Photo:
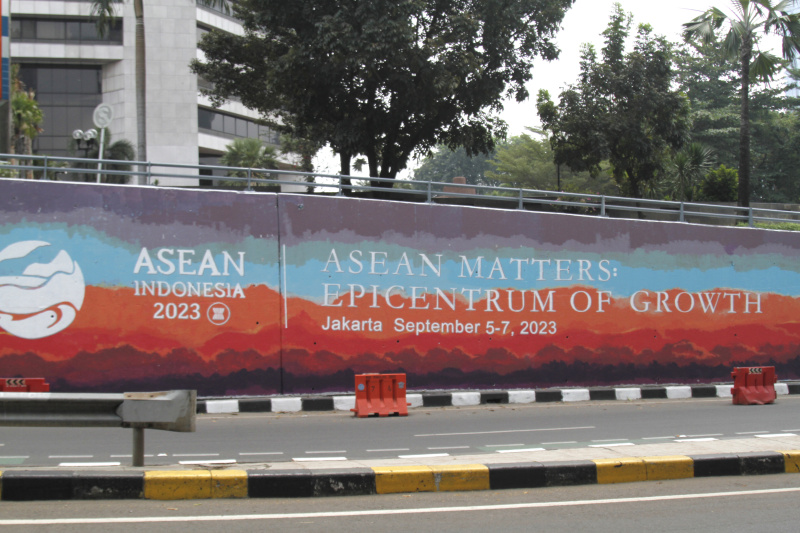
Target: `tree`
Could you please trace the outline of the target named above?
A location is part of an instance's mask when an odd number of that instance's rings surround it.
[[[718,168],[707,173],[700,185],[700,191],[698,200],[703,201],[732,202],[737,201],[738,179],[738,174],[736,170],[728,168],[724,165],[720,165]]]
[[[493,169],[487,175],[507,187],[560,191],[608,194],[616,194],[617,190],[606,171],[598,172],[593,178],[588,171],[581,172],[573,171],[564,165],[560,168],[555,164],[553,150],[549,139],[539,130],[527,128],[532,135],[524,134],[512,138],[497,149],[495,157],[491,162]]]
[[[36,100],[34,91],[25,87],[18,77],[19,66],[15,64],[12,68],[12,88],[11,103],[12,135],[10,145],[11,153],[29,155],[33,153],[32,146],[34,140],[42,130],[41,125],[45,117]],[[33,179],[33,171],[29,170],[25,176],[29,179]]]
[[[769,52],[758,50],[758,44],[760,36],[774,33],[782,36],[782,56],[787,59],[794,59],[800,51],[800,15],[787,13],[787,9],[793,4],[793,0],[785,0],[774,3],[770,0],[731,0],[733,10],[728,14],[715,6],[683,26],[686,39],[699,39],[705,42],[710,42],[724,25],[727,29],[723,48],[728,57],[737,59],[739,63],[740,101],[740,117],[738,203],[743,207],[749,207],[751,162],[750,155],[750,86],[752,79],[769,80],[785,66],[780,58]]]
[[[367,158],[370,176],[394,179],[415,153],[427,153],[438,145],[464,147],[469,155],[491,151],[495,138],[504,137],[505,124],[494,115],[506,95],[524,100],[534,58],[555,59],[559,53],[552,40],[566,11],[575,0],[413,0],[398,2],[394,0],[265,2],[257,0],[243,0],[234,4],[234,14],[244,22],[244,36],[214,31],[205,34],[199,45],[206,60],[193,62],[192,69],[215,85],[208,93],[216,104],[234,95],[246,106],[274,119],[275,127],[285,133],[329,144],[340,157],[342,174],[349,175],[351,159],[361,154]]]
[[[597,174],[605,160],[610,163],[613,175],[625,194],[639,198],[660,179],[671,152],[680,148],[687,138],[689,124],[688,117],[689,108],[686,97],[673,88],[675,74],[671,62],[671,45],[662,37],[653,35],[649,25],[639,25],[632,52],[625,54],[625,48],[632,21],[631,16],[625,14],[619,4],[615,4],[608,27],[603,33],[605,41],[600,62],[592,45],[583,45],[580,79],[561,93],[559,103],[553,103],[545,90],[540,92],[537,104],[538,113],[545,130],[552,132],[551,141],[557,165],[567,164],[571,169]]]
[[[238,138],[226,146],[226,151],[220,158],[220,164],[225,166],[252,169],[274,169],[278,168],[278,163],[274,147],[265,145],[257,139],[253,138]],[[228,176],[243,178],[250,176],[258,178],[269,177],[269,174],[257,173],[249,173],[244,170],[232,170],[228,172]]]
[[[714,160],[713,150],[699,143],[694,142],[687,145],[673,156],[670,169],[670,177],[672,181],[672,195],[679,201],[690,201],[694,200],[701,181],[711,168]]]
[[[105,138],[109,140],[109,145],[104,147],[103,159],[121,162],[124,161],[133,161],[136,157],[136,151],[132,143],[124,138],[110,143],[111,135],[107,129]],[[95,182],[97,177],[97,163],[82,162],[74,164],[74,168],[78,168],[87,169],[87,173],[80,175],[78,181]],[[118,175],[103,173],[100,178],[101,182],[108,183],[124,184],[129,182],[129,175]],[[121,163],[104,163],[103,169],[109,171],[129,171],[132,166]],[[86,159],[99,159],[99,143],[94,143],[87,151],[85,155]],[[75,140],[71,145],[72,149],[76,149]],[[89,172],[92,170],[96,172]]]
[[[466,150],[462,147],[453,150],[443,146],[438,146],[433,153],[426,157],[414,173],[413,179],[418,181],[451,182],[452,178],[461,176],[465,178],[467,185],[478,185],[495,186],[499,184],[496,180],[487,177],[487,172],[494,168],[490,161],[494,155],[494,151],[488,154],[478,154],[471,157],[467,155]]]

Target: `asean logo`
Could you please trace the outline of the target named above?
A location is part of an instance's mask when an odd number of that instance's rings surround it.
[[[12,335],[27,339],[37,339],[47,337],[66,329],[74,320],[83,303],[85,292],[85,283],[81,269],[65,250],[56,251],[48,248],[51,243],[31,240],[14,243],[0,250],[0,328]]]

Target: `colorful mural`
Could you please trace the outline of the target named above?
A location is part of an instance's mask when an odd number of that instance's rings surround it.
[[[274,197],[199,191],[8,181],[2,181],[0,199],[0,371],[3,376],[46,376],[54,391],[117,391],[189,388],[215,395],[276,393],[280,390],[280,353],[277,236],[277,208]]]
[[[0,187],[0,376],[45,376],[55,391],[118,391],[192,388],[206,396],[351,391],[354,373],[406,371],[411,388],[503,388],[726,380],[735,365],[775,364],[780,378],[800,378],[800,237],[796,233],[356,199],[1,180]]]
[[[349,386],[349,372],[407,372],[413,386],[486,388],[728,380],[732,365],[777,363],[781,378],[800,377],[800,260],[800,235],[784,232],[443,206],[286,196],[280,199],[284,306],[284,371],[293,391],[310,382],[325,390]]]

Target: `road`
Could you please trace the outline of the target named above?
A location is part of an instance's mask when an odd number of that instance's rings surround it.
[[[413,409],[408,417],[358,419],[348,412],[276,414],[199,415],[196,433],[146,432],[146,466],[198,462],[221,461],[248,463],[293,461],[387,459],[409,456],[422,459],[433,456],[507,453],[514,450],[623,446],[691,439],[727,439],[778,434],[800,434],[800,396],[784,396],[771,406],[733,406],[730,399],[656,400],[484,406],[453,408]],[[50,428],[4,428],[0,429],[0,466],[79,466],[109,463],[129,464],[132,445],[131,431],[120,429]]]
[[[228,533],[289,530],[300,533],[343,531],[376,533],[406,531],[464,532],[481,531],[527,532],[534,531],[591,531],[595,533],[617,533],[621,531],[671,532],[678,531],[702,531],[706,533],[728,533],[732,531],[794,531],[800,518],[800,475],[703,478],[673,481],[518,490],[448,493],[427,493],[362,497],[339,497],[308,499],[153,501],[0,502],[0,530],[14,532],[106,533],[140,531],[200,533],[224,530]]]

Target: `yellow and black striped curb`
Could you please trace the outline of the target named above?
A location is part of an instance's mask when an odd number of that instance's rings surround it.
[[[774,452],[757,452],[684,456],[680,455],[537,463],[475,464],[436,466],[395,466],[334,470],[196,470],[192,471],[158,470],[139,472],[99,472],[26,471],[16,470],[0,472],[0,500],[11,501],[91,499],[144,499],[167,500],[221,498],[257,498],[362,495],[421,492],[487,490],[664,480],[700,477],[800,473],[800,450]]]

